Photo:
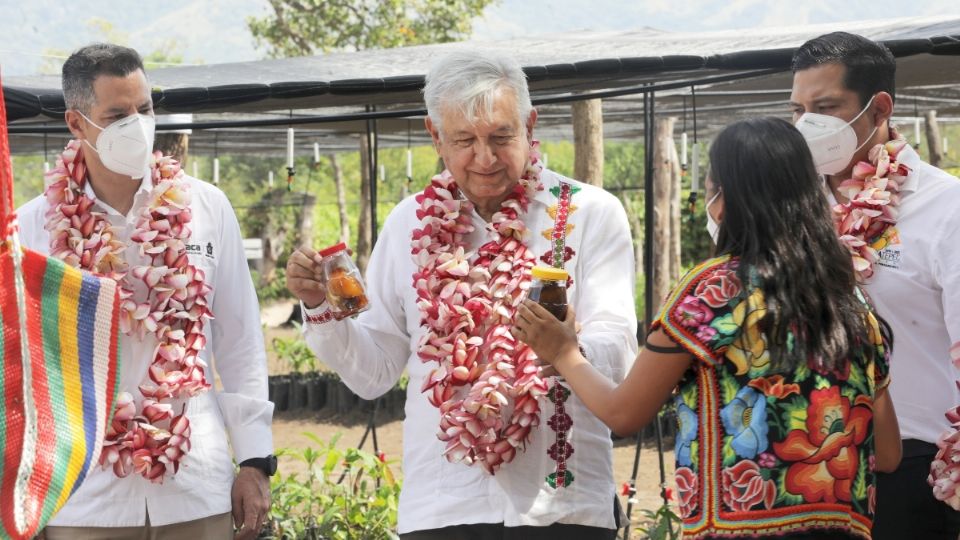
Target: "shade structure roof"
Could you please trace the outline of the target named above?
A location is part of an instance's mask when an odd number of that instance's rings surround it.
[[[601,94],[604,98],[604,135],[612,141],[642,137],[642,87],[651,84],[656,91],[656,114],[682,117],[681,125],[692,131],[695,104],[697,125],[703,136],[739,117],[762,115],[786,116],[791,80],[789,65],[793,50],[808,39],[833,30],[851,31],[885,43],[898,59],[897,116],[912,116],[934,108],[941,115],[960,115],[960,18],[917,17],[837,24],[691,33],[661,31],[649,28],[619,32],[582,32],[485,42],[476,41],[365,51],[332,53],[318,56],[160,69],[149,72],[157,113],[192,113],[191,153],[235,152],[282,155],[286,148],[285,131],[288,124],[296,126],[298,151],[311,151],[315,141],[326,151],[356,148],[355,140],[368,124],[361,119],[369,109],[382,116],[377,122],[380,146],[426,143],[422,127],[422,78],[431,62],[448,51],[480,49],[515,55],[524,67],[539,112],[538,136],[546,140],[570,138],[570,100]],[[11,145],[17,154],[57,149],[67,137],[62,131],[63,100],[58,76],[12,77],[3,81],[11,127]],[[164,130],[171,122],[162,120],[157,129]]]

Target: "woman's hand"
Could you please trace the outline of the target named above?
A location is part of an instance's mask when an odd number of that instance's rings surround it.
[[[561,360],[571,352],[576,353],[579,349],[577,337],[577,325],[575,319],[575,313],[572,307],[568,305],[566,317],[562,322],[557,320],[551,313],[537,303],[528,299],[523,301],[516,312],[513,331],[514,336],[530,346],[542,362],[546,362],[556,367]]]

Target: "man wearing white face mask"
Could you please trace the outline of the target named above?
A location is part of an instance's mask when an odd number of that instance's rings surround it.
[[[87,139],[83,139],[83,143],[96,152],[104,166],[112,172],[135,179],[143,178],[150,165],[155,133],[155,121],[153,116],[137,113],[111,123],[107,128],[101,127],[77,109],[76,113],[100,131],[94,147]]]
[[[896,63],[886,47],[859,36],[838,32],[812,39],[799,48],[793,59],[794,78],[791,100],[796,126],[806,138],[818,170],[824,176],[831,193],[838,234],[852,255],[854,266],[882,317],[891,325],[895,340],[891,365],[891,392],[903,440],[903,460],[895,472],[878,476],[873,538],[881,540],[911,538],[955,540],[960,532],[960,514],[935,498],[927,479],[940,434],[951,428],[943,413],[960,403],[960,393],[954,383],[960,373],[954,366],[960,359],[960,258],[956,240],[960,234],[960,214],[955,208],[960,196],[960,181],[925,162],[888,123],[894,107]]]
[[[75,51],[62,67],[66,123],[74,137],[45,178],[46,191],[18,211],[24,245],[61,259],[68,264],[116,279],[121,289],[121,356],[115,414],[105,436],[100,462],[40,535],[48,540],[205,538],[218,539],[239,538],[256,538],[270,505],[269,476],[275,471],[271,430],[272,405],[267,399],[267,371],[256,296],[246,265],[238,223],[228,200],[217,188],[184,174],[175,160],[153,155],[154,121],[150,89],[139,54],[130,48],[98,43]],[[213,356],[221,388],[214,388]]]

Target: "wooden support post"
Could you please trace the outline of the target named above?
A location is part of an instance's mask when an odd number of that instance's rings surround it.
[[[574,132],[575,155],[574,170],[575,179],[594,185],[602,187],[603,183],[603,166],[604,160],[602,103],[600,99],[589,100],[574,102],[572,106],[572,117]]]
[[[657,309],[669,290],[670,285],[675,277],[672,268],[672,258],[671,233],[673,228],[671,207],[674,196],[673,182],[679,179],[679,173],[674,174],[674,166],[679,170],[673,140],[673,129],[676,121],[675,117],[656,118],[654,136],[655,140],[653,157],[654,169],[653,181],[654,185],[654,208],[653,217],[654,221],[653,248],[655,255],[653,299]],[[676,209],[679,211],[679,202]]]
[[[935,110],[926,111],[925,119],[926,129],[926,135],[929,152],[929,163],[935,167],[940,167],[941,163],[943,159],[942,140],[939,129]]]

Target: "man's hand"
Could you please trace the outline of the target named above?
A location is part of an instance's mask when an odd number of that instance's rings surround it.
[[[291,293],[302,301],[307,308],[315,308],[325,301],[325,290],[323,284],[323,278],[320,264],[321,258],[315,251],[307,247],[302,247],[289,256],[286,268],[286,276],[287,288]]]
[[[263,471],[253,467],[241,467],[233,484],[231,496],[233,521],[237,530],[234,540],[253,540],[257,538],[268,516],[271,500],[269,479]]]

